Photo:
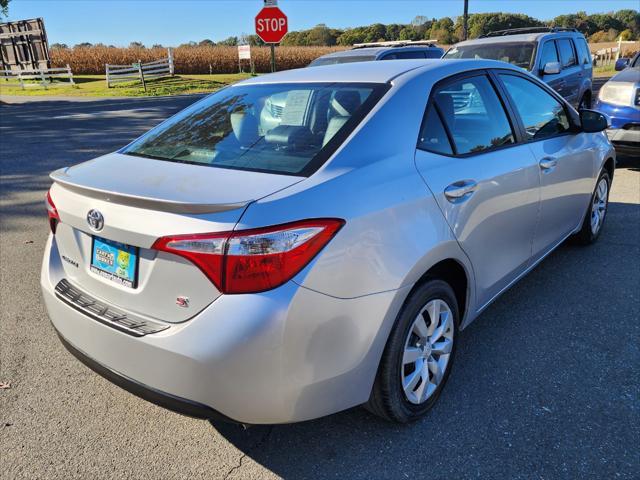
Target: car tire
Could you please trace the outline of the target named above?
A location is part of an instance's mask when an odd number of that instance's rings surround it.
[[[580,101],[578,105],[578,110],[585,109],[590,109],[592,105],[592,96],[590,91],[586,91],[582,96]]]
[[[412,292],[399,313],[386,345],[378,370],[370,398],[365,407],[373,413],[387,420],[402,423],[407,423],[420,419],[430,410],[437,400],[447,380],[451,370],[458,340],[459,312],[455,294],[451,286],[442,280],[430,279],[419,286]],[[418,360],[406,363],[415,356],[420,351]],[[416,334],[434,332],[429,336]],[[420,376],[419,380],[412,386],[416,376]],[[437,324],[432,321],[432,317],[437,317]],[[424,325],[419,321],[424,318]]]
[[[590,200],[589,206],[580,230],[572,238],[574,243],[582,245],[589,245],[595,242],[601,234],[606,218],[608,207],[608,201],[611,183],[611,179],[609,173],[604,169],[598,178],[595,188]]]

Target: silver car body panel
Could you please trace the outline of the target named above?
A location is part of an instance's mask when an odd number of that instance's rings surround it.
[[[244,84],[341,81],[352,82],[391,82],[390,89],[317,172],[306,178],[176,164],[115,154],[112,160],[144,180],[141,188],[116,174],[102,180],[93,177],[90,162],[70,170],[72,180],[54,184],[51,193],[62,219],[56,234],[49,237],[44,257],[41,280],[45,302],[54,327],[71,345],[110,369],[149,387],[210,406],[228,417],[244,423],[284,423],[314,418],[361,404],[368,399],[383,350],[398,313],[416,283],[438,262],[454,260],[464,269],[468,282],[463,327],[469,324],[487,304],[539,261],[532,253],[534,245],[553,247],[581,223],[589,202],[587,197],[606,158],[616,158],[604,134],[579,134],[563,145],[542,146],[568,158],[554,181],[550,172],[544,180],[537,164],[539,152],[534,144],[515,146],[460,160],[415,150],[421,122],[433,83],[467,70],[490,68],[516,68],[494,60],[398,61],[335,65],[277,73],[248,79]],[[322,216],[347,220],[335,238],[294,278],[278,288],[257,294],[224,295],[189,261],[149,249],[156,238],[167,235],[249,229]],[[140,247],[140,288],[127,290],[92,274],[86,266],[92,232],[84,218],[91,208],[103,213],[105,224],[100,236]],[[89,318],[55,297],[55,285],[64,278],[95,297],[131,313],[170,325],[164,331],[136,338]],[[214,205],[247,204],[239,208],[209,213],[180,213],[140,208],[117,196],[116,201],[83,194],[83,188],[185,204]],[[443,188],[454,180],[475,178],[480,186],[468,203],[453,205],[443,198]],[[568,195],[570,205],[540,221],[540,194],[544,190],[550,203]],[[181,177],[183,190],[169,180],[155,184],[150,180],[169,171]],[[192,304],[187,310],[174,304],[178,295],[189,295]],[[188,176],[193,176],[196,188],[189,192]],[[106,162],[100,172],[110,176]],[[78,267],[63,259],[72,256]],[[545,224],[556,229],[546,235]],[[591,153],[576,153],[581,147]]]
[[[139,157],[117,153],[112,153],[78,165],[57,170],[51,174],[51,179],[66,188],[91,198],[148,209],[177,213],[195,214],[212,213],[241,208],[254,200],[265,196],[300,181],[300,177],[269,174],[229,169],[204,169],[200,166],[173,162],[164,162],[158,165],[159,160]]]
[[[476,299],[479,304],[485,303],[514,279],[528,265],[531,258],[531,246],[538,217],[539,201],[539,167],[527,145],[519,145],[509,148],[463,158],[452,158],[418,150],[416,154],[416,166],[430,187],[448,223],[473,265],[476,276]],[[464,202],[454,203],[447,199],[444,192],[446,187],[454,183],[471,179],[478,184],[475,191]]]

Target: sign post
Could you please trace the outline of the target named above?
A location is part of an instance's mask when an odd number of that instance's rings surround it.
[[[270,45],[271,55],[271,71],[275,72],[276,68],[275,57],[275,44],[279,43],[286,34],[288,30],[288,20],[286,16],[277,6],[277,2],[273,0],[265,0],[265,5],[255,18],[255,28],[256,34],[260,37],[263,42]]]
[[[238,45],[237,50],[238,48],[238,53],[239,69],[240,73],[243,73],[242,60],[249,60],[250,68],[252,75],[254,72],[253,61],[251,55],[250,45]]]

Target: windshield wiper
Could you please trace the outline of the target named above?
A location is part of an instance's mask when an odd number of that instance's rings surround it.
[[[168,158],[144,153],[129,151],[127,152],[122,152],[127,155],[136,156],[144,158],[156,159],[161,160],[168,160],[166,159]]]

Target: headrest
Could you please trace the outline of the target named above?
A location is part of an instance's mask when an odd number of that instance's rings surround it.
[[[338,115],[345,116],[349,116],[353,114],[361,104],[360,96],[358,92],[354,90],[338,90],[335,94],[331,102],[332,108],[336,111]]]
[[[335,116],[330,119],[324,136],[322,146],[324,147],[347,122],[351,118],[348,116],[339,115],[341,116]]]
[[[272,143],[282,145],[297,146],[308,146],[313,143],[313,136],[308,127],[302,126],[280,125],[266,132],[265,139],[266,143]]]
[[[250,146],[256,143],[259,138],[258,125],[258,121],[254,115],[246,112],[239,111],[231,113],[230,117],[232,129],[235,136],[241,146],[246,147]]]

